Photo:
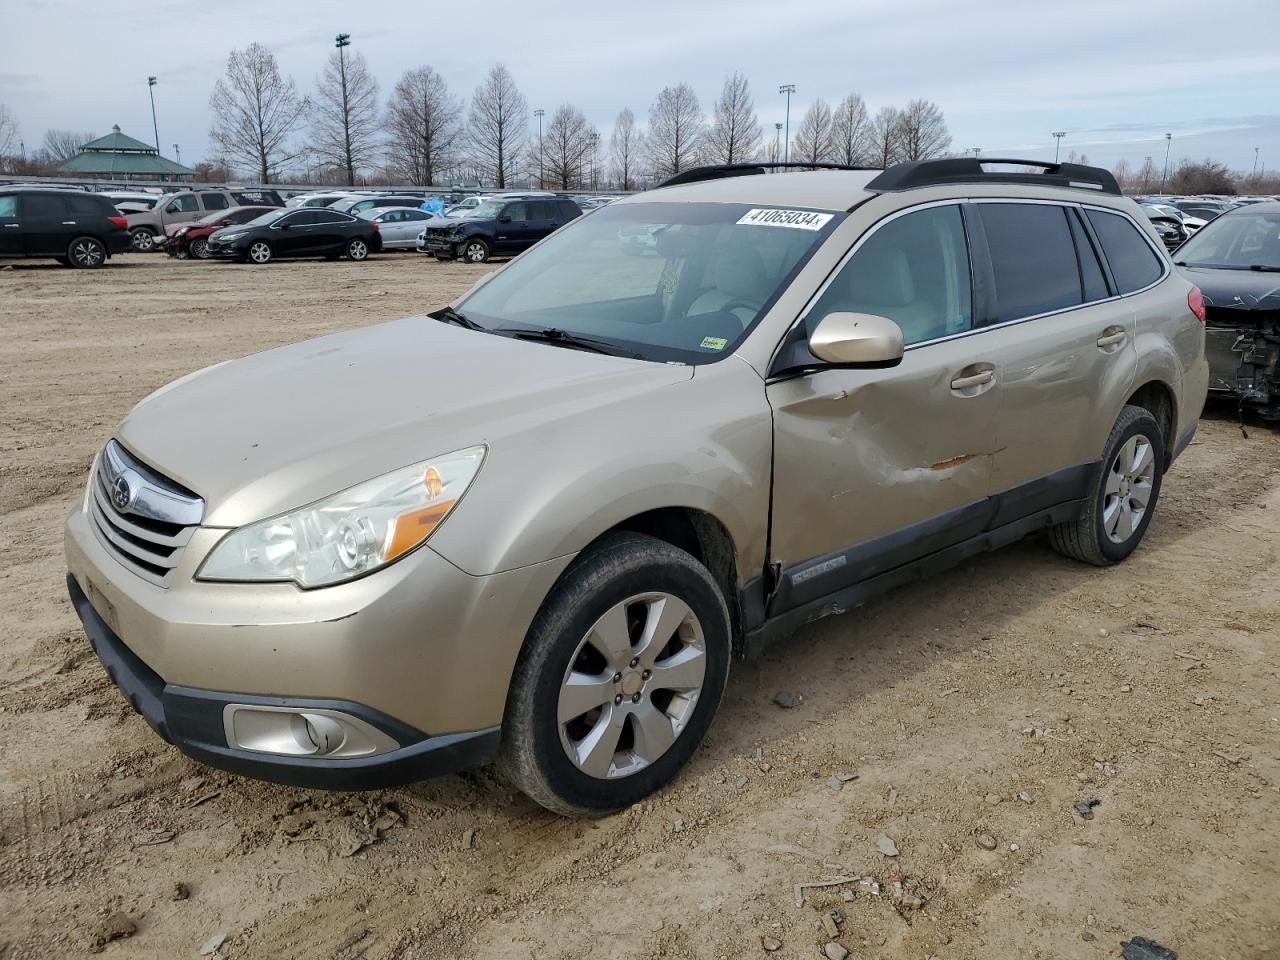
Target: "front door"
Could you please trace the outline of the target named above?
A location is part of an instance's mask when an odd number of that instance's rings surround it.
[[[902,327],[906,349],[902,363],[886,369],[823,369],[770,382],[766,393],[774,413],[775,435],[771,562],[781,565],[782,576],[768,613],[775,616],[974,536],[987,526],[999,386],[986,335],[974,330],[970,261],[961,205],[946,204],[909,211],[887,219],[864,238],[811,305],[802,321],[810,332],[827,313],[847,311],[887,316]]]
[[[192,222],[204,215],[196,195],[192,193],[185,193],[174,196],[170,199],[160,201],[160,217],[163,226],[174,223]]]

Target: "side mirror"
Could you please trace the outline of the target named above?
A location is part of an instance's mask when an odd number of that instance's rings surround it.
[[[278,225],[278,228],[282,230],[287,230],[291,228],[291,223],[287,222],[283,222]]]
[[[844,312],[834,312],[823,317],[809,337],[809,349],[813,355],[832,364],[860,366],[891,366],[901,361],[904,350],[902,329],[893,321],[880,315]]]

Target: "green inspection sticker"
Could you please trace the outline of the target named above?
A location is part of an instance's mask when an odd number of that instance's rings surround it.
[[[700,346],[706,348],[717,350],[723,350],[727,344],[728,339],[708,336],[702,340]]]

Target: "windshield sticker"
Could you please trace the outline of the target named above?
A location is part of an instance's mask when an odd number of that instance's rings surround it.
[[[769,226],[816,231],[821,230],[832,218],[833,214],[799,210],[777,209],[758,209],[750,210],[737,221],[738,224]]]
[[[718,350],[723,350],[727,344],[727,339],[723,338],[707,336],[702,339],[700,346],[703,348]]]

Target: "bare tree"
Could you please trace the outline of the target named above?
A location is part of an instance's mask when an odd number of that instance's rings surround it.
[[[871,140],[871,123],[863,98],[854,92],[845,97],[833,112],[832,161],[852,166],[868,165],[875,150]]]
[[[818,99],[807,109],[797,130],[791,151],[791,159],[798,162],[831,162],[835,151],[834,128],[831,108],[825,101]]]
[[[900,113],[895,107],[882,107],[872,121],[869,141],[872,150],[871,163],[885,169],[900,160]]]
[[[1138,192],[1143,193],[1151,192],[1158,186],[1160,179],[1160,174],[1151,156],[1146,156],[1135,177],[1135,187]]]
[[[1169,177],[1168,186],[1170,192],[1176,194],[1200,194],[1233,195],[1237,192],[1226,164],[1208,158],[1198,162],[1183,158]]]
[[[18,138],[18,127],[12,113],[6,104],[0,102],[0,157],[11,153]]]
[[[936,104],[924,99],[913,99],[900,111],[898,136],[900,157],[904,160],[914,160],[929,159],[941,156],[951,144],[951,139],[943,114]]]
[[[226,75],[216,82],[209,104],[214,118],[210,136],[230,162],[243,164],[256,172],[261,182],[269,182],[273,170],[299,156],[302,150],[289,142],[304,119],[309,107],[308,100],[299,97],[293,80],[282,75],[274,55],[260,44],[252,43],[243,51],[233,50],[228,58]]]
[[[92,132],[61,129],[48,129],[44,136],[42,148],[52,166],[56,167],[77,155],[84,144],[96,139],[96,135]]]
[[[1112,169],[1112,173],[1122,191],[1130,191],[1134,186],[1134,174],[1131,166],[1128,160],[1124,159],[1120,159]]]
[[[712,123],[704,139],[703,157],[707,162],[731,164],[752,160],[759,155],[761,144],[761,128],[756,114],[747,79],[736,71],[725,80],[720,97],[715,104]]]
[[[643,148],[643,137],[640,131],[636,129],[634,115],[629,108],[624,108],[616,119],[610,142],[611,158],[613,179],[623,191],[635,189],[635,175],[638,156]]]
[[[311,119],[311,147],[321,160],[341,170],[347,184],[354,185],[357,171],[371,165],[375,158],[379,116],[377,97],[377,84],[360,52],[346,54],[345,47],[339,47],[330,54],[317,84]]]
[[[470,109],[468,131],[473,163],[499,188],[506,188],[508,178],[518,161],[520,150],[525,141],[528,118],[527,100],[520,93],[511,74],[500,62],[492,67],[484,82],[475,90]]]
[[[700,151],[704,125],[701,109],[695,93],[688,84],[683,82],[673,86],[664,87],[651,107],[648,131],[646,139],[649,159],[655,178],[660,180],[674,175],[696,163]]]
[[[387,108],[386,125],[390,135],[389,156],[391,169],[414,184],[434,184],[438,176],[454,163],[462,134],[463,101],[450,94],[445,80],[428,65],[407,71],[396,84]]]
[[[545,177],[555,188],[566,189],[582,186],[585,180],[583,173],[584,167],[590,160],[596,133],[579,108],[569,104],[562,104],[554,113],[544,135],[542,145],[545,167]]]

